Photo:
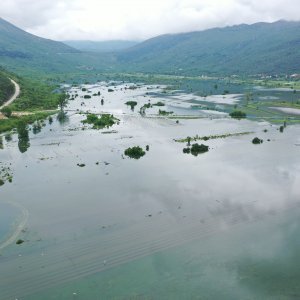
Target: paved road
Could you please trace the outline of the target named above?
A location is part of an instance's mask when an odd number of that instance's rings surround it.
[[[13,83],[15,87],[15,91],[14,93],[9,100],[5,102],[1,107],[0,105],[0,110],[4,107],[9,105],[19,96],[20,92],[20,87],[14,80],[10,79],[12,83]]]

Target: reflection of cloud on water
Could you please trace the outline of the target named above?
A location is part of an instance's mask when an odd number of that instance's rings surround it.
[[[293,108],[277,107],[269,107],[274,110],[275,110],[288,114],[296,115],[300,115],[300,109]]]
[[[199,96],[192,94],[177,94],[179,95],[175,95],[167,97],[168,99],[173,100],[179,100],[184,101],[190,103],[204,102],[220,104],[234,104],[239,102],[241,97],[244,95],[240,94],[236,94],[216,95],[209,95],[205,97]]]

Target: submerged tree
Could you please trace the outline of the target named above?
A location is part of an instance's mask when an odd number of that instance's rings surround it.
[[[253,144],[262,144],[263,142],[263,140],[258,138],[259,137],[255,137],[252,141]]]
[[[196,143],[191,146],[192,147],[187,147],[183,149],[183,153],[187,154],[191,154],[190,153],[195,156],[197,156],[202,153],[208,152],[209,150],[209,146],[203,144],[199,145],[200,144]]]
[[[232,112],[229,114],[232,118],[234,118],[239,119],[246,118],[246,113],[245,113],[241,111],[236,110]]]
[[[22,153],[26,152],[27,150],[30,146],[29,137],[29,133],[27,124],[23,121],[20,121],[18,124],[17,128],[18,136],[18,143],[19,151]]]
[[[67,113],[62,110],[60,110],[60,111],[57,115],[57,119],[61,125],[67,122],[69,118],[68,117]]]
[[[137,102],[135,101],[127,101],[125,104],[129,106],[130,106],[131,110],[134,111],[134,109],[137,104]]]
[[[93,129],[99,129],[108,128],[112,126],[116,123],[120,121],[111,114],[102,114],[100,117],[100,119],[97,115],[93,114],[88,114],[86,118],[87,119],[81,122],[85,124],[89,124],[93,125]]]
[[[61,111],[62,110],[63,110],[66,105],[67,105],[68,99],[68,95],[66,93],[62,93],[64,94],[59,95],[58,99],[58,103]]]
[[[124,151],[124,154],[129,157],[134,159],[138,159],[145,155],[146,153],[142,148],[138,146],[134,146],[134,147],[129,148]]]

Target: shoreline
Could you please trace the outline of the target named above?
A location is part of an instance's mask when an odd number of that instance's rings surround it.
[[[19,204],[11,202],[6,202],[20,209],[22,214],[21,219],[17,226],[13,229],[11,234],[1,243],[0,244],[0,252],[5,248],[13,243],[18,237],[24,228],[27,223],[29,215],[29,213],[24,207]]]

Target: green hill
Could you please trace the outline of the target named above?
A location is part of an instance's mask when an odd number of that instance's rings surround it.
[[[12,94],[13,96],[14,90],[14,86],[10,80],[8,76],[9,76],[7,72],[0,68],[0,106],[7,100],[9,99]]]
[[[126,65],[127,70],[140,71],[179,74],[190,74],[194,75],[205,74],[239,74],[276,73],[291,73],[300,72],[300,22],[293,22],[280,21],[273,23],[258,23],[251,25],[243,25],[221,28],[210,29],[205,31],[159,36],[146,41],[132,48],[118,54],[118,58],[119,62]]]
[[[46,57],[44,56],[59,55],[65,53],[75,53],[79,51],[62,43],[38,37],[24,31],[13,25],[1,18],[0,19],[0,56],[4,57],[23,58],[31,59],[35,56]]]
[[[20,29],[0,18],[0,65],[18,74],[38,75],[42,72],[48,74],[62,74],[80,72],[90,72],[94,73],[101,72],[135,72],[186,75],[226,75],[230,74],[245,75],[264,73],[273,74],[300,73],[300,22],[279,21],[274,23],[258,23],[251,25],[240,25],[222,28],[216,28],[203,31],[168,35],[164,35],[147,40],[128,49],[108,53],[86,52],[75,49],[63,43],[49,40],[32,35]]]
[[[61,42],[58,42],[38,37],[22,30],[1,18],[0,19],[0,65],[19,74],[40,73],[40,72],[51,73],[57,73],[72,72],[82,70],[90,70],[94,68],[101,68],[103,63],[99,55],[91,53],[84,53]],[[110,61],[105,57],[105,63]]]

